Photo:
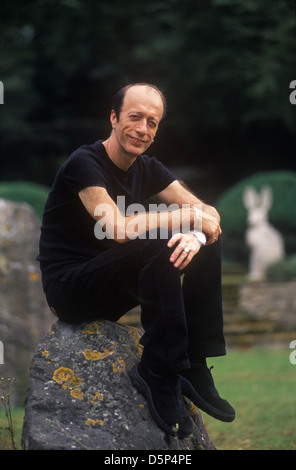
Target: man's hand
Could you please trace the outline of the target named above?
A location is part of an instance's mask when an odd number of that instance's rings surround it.
[[[174,267],[179,268],[177,269],[183,270],[190,263],[192,259],[199,251],[201,246],[197,239],[192,233],[188,232],[189,233],[178,233],[173,235],[166,245],[169,247],[173,247],[177,243],[178,243],[170,258],[170,262],[174,263]]]
[[[207,236],[207,244],[211,244],[217,241],[222,232],[220,225],[220,215],[214,207],[204,203],[188,190],[179,181],[175,181],[157,195],[160,201],[168,205],[175,203],[181,208],[184,205],[190,205],[191,207],[195,206],[199,211],[201,219],[198,224],[199,228]],[[182,210],[185,211],[184,207]]]
[[[205,234],[207,238],[207,245],[211,244],[217,241],[219,236],[222,232],[220,225],[220,218],[218,212],[214,213],[215,209],[213,207],[209,206],[204,206],[202,212],[202,230]]]

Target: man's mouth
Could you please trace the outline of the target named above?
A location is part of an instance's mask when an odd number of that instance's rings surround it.
[[[146,144],[146,141],[137,138],[132,136],[129,136],[132,141],[137,145],[142,145]]]

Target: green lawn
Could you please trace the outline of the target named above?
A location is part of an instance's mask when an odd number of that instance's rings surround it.
[[[231,423],[222,423],[202,413],[204,423],[210,438],[217,449],[226,450],[296,450],[296,365],[292,365],[289,359],[291,351],[288,346],[286,350],[264,350],[230,351],[227,356],[208,360],[208,366],[214,365],[212,373],[221,396],[229,400],[236,410],[236,419]]]
[[[217,449],[226,450],[296,450],[296,365],[291,364],[289,359],[291,351],[288,345],[286,350],[254,350],[242,351],[230,350],[227,356],[208,360],[208,366],[214,365],[212,372],[218,389],[221,395],[230,401],[236,410],[237,416],[233,423],[224,423],[216,420],[202,413],[203,419],[210,438]],[[15,441],[20,450],[20,444],[24,410],[20,408],[13,410],[13,419],[16,432]],[[4,411],[0,407],[0,449],[11,449],[9,437],[3,430],[7,425]]]
[[[13,450],[11,438],[9,431],[7,429],[7,424],[8,426],[7,420],[4,409],[0,403],[0,450]],[[21,436],[23,423],[24,413],[24,408],[13,408],[12,411],[13,425],[15,434],[14,438],[17,450],[21,450]]]

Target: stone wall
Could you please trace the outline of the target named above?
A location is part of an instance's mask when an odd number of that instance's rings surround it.
[[[261,320],[269,320],[281,325],[282,328],[287,330],[296,328],[296,279],[295,281],[277,282],[264,282],[244,283],[239,286],[239,310],[251,317]]]

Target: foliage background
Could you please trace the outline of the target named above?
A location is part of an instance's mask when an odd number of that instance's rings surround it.
[[[184,178],[199,195],[211,202],[238,180],[258,171],[281,170],[295,170],[295,108],[289,101],[289,84],[295,77],[295,53],[294,6],[292,0],[273,2],[266,0],[153,0],[147,2],[135,0],[2,0],[0,20],[0,78],[4,84],[5,103],[0,108],[0,180],[27,180],[43,185],[50,185],[60,164],[77,146],[108,136],[110,129],[108,118],[113,93],[120,87],[130,82],[151,81],[162,88],[168,100],[168,118],[150,152],[176,171],[178,176]]]

